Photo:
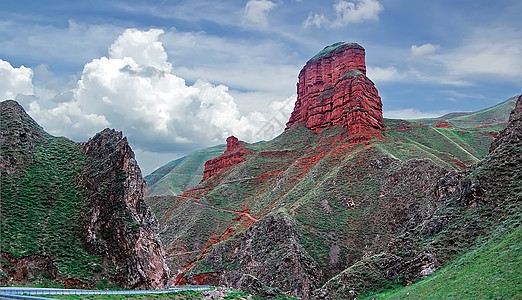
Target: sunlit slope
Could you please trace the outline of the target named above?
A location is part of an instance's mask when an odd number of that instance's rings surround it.
[[[520,299],[522,295],[522,281],[520,277],[522,273],[522,250],[521,246],[522,240],[522,228],[518,227],[511,232],[495,235],[488,241],[486,237],[484,242],[477,247],[461,256],[429,277],[407,287],[401,287],[378,294],[373,294],[360,299],[377,299],[381,300],[394,299]]]
[[[188,155],[170,162],[144,177],[148,185],[148,196],[169,195],[179,195],[184,191],[195,187],[201,180],[203,176],[204,165],[206,161],[222,154],[226,147],[224,145],[220,145],[200,150]]]

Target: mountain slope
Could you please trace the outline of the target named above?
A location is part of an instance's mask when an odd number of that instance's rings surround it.
[[[466,164],[483,157],[487,154],[487,148],[492,139],[488,135],[494,135],[505,126],[510,112],[515,104],[517,97],[513,97],[490,108],[470,113],[455,113],[436,118],[409,120],[384,119],[385,126],[389,135],[394,134],[390,131],[418,127],[422,124],[435,126],[441,121],[456,125],[449,129],[443,127],[436,129],[440,134],[445,135],[449,142],[459,144],[472,157],[464,157],[462,162]],[[145,177],[148,187],[148,196],[179,195],[184,191],[194,188],[202,179],[205,162],[218,156],[225,150],[225,145],[219,145],[200,150],[166,164]],[[467,122],[458,122],[458,115],[473,121]],[[420,131],[416,136],[423,135]]]
[[[13,101],[0,102],[1,116],[1,226],[2,254],[1,259],[2,283],[43,282],[71,286],[96,286],[103,287],[113,284],[128,288],[152,288],[163,287],[168,277],[168,269],[164,262],[163,251],[157,235],[157,222],[144,203],[145,185],[131,149],[121,133],[107,129],[97,135],[86,143],[79,144],[62,137],[54,137],[48,134],[30,118],[19,104]]]
[[[518,95],[510,98],[496,105],[475,112],[455,113],[445,115],[438,118],[421,119],[415,120],[427,124],[435,124],[441,121],[447,122],[451,125],[458,127],[465,128],[488,127],[492,127],[492,129],[501,130],[505,125],[505,123],[508,118],[510,113],[514,107],[518,97]]]
[[[392,286],[398,283],[407,284],[446,264],[470,246],[496,222],[485,216],[497,207],[501,220],[512,220],[512,211],[505,202],[492,199],[499,205],[490,208],[473,199],[477,184],[460,172],[488,157],[489,146],[499,132],[487,127],[471,128],[427,125],[414,121],[384,120],[384,128],[368,125],[379,111],[373,85],[362,73],[359,46],[354,60],[347,54],[353,47],[347,46],[346,51],[333,46],[348,63],[339,65],[349,67],[353,62],[360,72],[349,69],[340,71],[328,59],[322,67],[316,60],[303,68],[314,72],[300,77],[298,100],[287,129],[274,140],[261,144],[243,144],[212,160],[208,166],[219,171],[210,173],[198,186],[179,195],[150,198],[149,203],[159,218],[169,266],[178,272],[174,283],[214,284],[256,290],[272,286],[304,299],[314,298],[341,299]],[[513,167],[507,173],[495,168],[489,176],[496,178],[495,173],[513,175]],[[331,76],[332,83],[344,85],[342,89],[333,88],[324,81]],[[457,199],[447,195],[458,190],[465,195]],[[517,189],[508,184],[504,190],[509,194]],[[279,243],[278,236],[287,237],[289,244]],[[440,244],[432,243],[434,238],[440,240]],[[514,186],[520,182],[515,175]]]
[[[193,188],[200,182],[203,177],[204,166],[205,162],[220,155],[227,148],[223,145],[219,145],[200,150],[183,157],[170,162],[151,173],[144,178],[148,186],[148,196],[173,195],[179,195],[184,191]]]
[[[434,275],[411,286],[370,296],[377,299],[444,299],[448,298],[469,299],[485,298],[492,299],[519,299],[522,295],[522,282],[519,277],[522,271],[521,254],[522,232],[520,226],[522,218],[522,96],[520,96],[510,116],[509,123],[492,145],[488,157],[472,168],[461,173],[461,177],[453,173],[439,181],[438,196],[447,200],[448,204],[443,214],[439,214],[438,218],[443,215],[446,223],[438,235],[433,235],[430,242],[422,246],[428,251],[443,253],[449,245],[455,247],[455,242],[459,242],[464,254],[447,266],[438,271]],[[465,244],[466,240],[461,237],[465,235],[478,236],[479,243],[469,246]]]
[[[519,299],[522,295],[522,282],[519,277],[522,272],[520,245],[522,241],[522,227],[517,227],[510,232],[499,235],[492,235],[492,240],[484,243],[466,253],[432,275],[410,286],[388,291],[378,294],[374,294],[359,299],[377,299],[382,300],[391,299]]]

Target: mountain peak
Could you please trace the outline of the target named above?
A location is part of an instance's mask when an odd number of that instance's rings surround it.
[[[287,129],[300,122],[305,122],[306,127],[317,132],[321,129],[340,125],[345,127],[350,135],[354,136],[352,140],[356,142],[370,139],[375,136],[380,136],[384,126],[382,112],[382,102],[372,81],[366,76],[365,49],[356,43],[340,42],[326,47],[308,61],[299,74],[299,81],[297,85],[298,97],[294,109],[286,126]]]
[[[29,152],[37,142],[41,141],[47,134],[39,124],[29,116],[21,105],[17,102],[13,100],[0,101],[0,142],[2,148],[0,160],[2,168],[9,174],[22,167],[24,162],[23,154]]]

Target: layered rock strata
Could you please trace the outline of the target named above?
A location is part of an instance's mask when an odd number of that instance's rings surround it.
[[[372,81],[366,76],[365,53],[364,48],[357,44],[340,42],[325,48],[310,60],[306,64],[300,72],[297,87],[298,97],[294,109],[286,126],[287,129],[300,122],[305,122],[306,127],[317,132],[324,128],[341,125],[345,127],[350,135],[361,136],[358,140],[363,140],[380,135],[384,127],[382,112],[382,102]]]
[[[206,180],[212,176],[222,171],[238,164],[244,161],[246,156],[250,151],[245,147],[243,142],[238,140],[235,136],[231,136],[226,139],[227,144],[227,148],[223,154],[213,159],[208,160],[205,164],[202,182]]]

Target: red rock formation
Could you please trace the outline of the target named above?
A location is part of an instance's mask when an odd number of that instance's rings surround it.
[[[205,164],[205,167],[202,182],[206,180],[215,174],[236,165],[245,160],[245,156],[250,152],[245,146],[244,148],[244,143],[233,136],[231,136],[226,139],[227,144],[227,148],[223,154],[213,159],[208,160]]]
[[[327,47],[307,62],[299,74],[299,81],[297,85],[298,98],[290,118],[286,126],[287,129],[300,122],[305,122],[306,127],[317,132],[324,128],[339,125],[345,126],[350,135],[360,136],[355,141],[368,139],[374,136],[379,136],[384,128],[382,112],[382,102],[372,81],[366,76],[365,55],[365,49],[358,44],[341,42]]]
[[[435,124],[436,129],[437,128],[451,128],[451,125],[446,121],[441,120],[439,121]]]

